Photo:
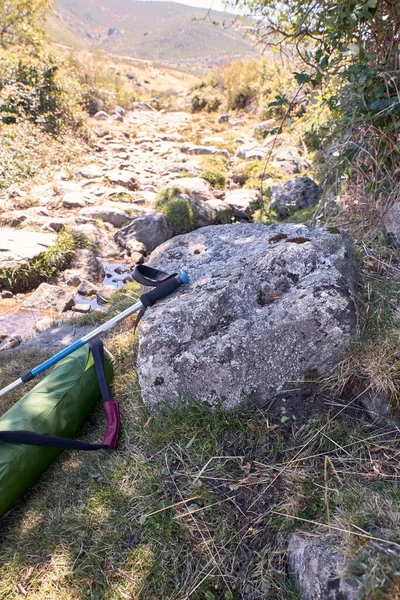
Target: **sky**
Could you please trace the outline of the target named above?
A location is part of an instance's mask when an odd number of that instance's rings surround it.
[[[222,0],[172,0],[175,2],[191,6],[198,7],[220,11],[224,11],[225,5]],[[232,13],[239,12],[229,7],[228,12]],[[144,1],[152,1],[150,0],[141,0]],[[170,0],[163,0],[168,1]]]

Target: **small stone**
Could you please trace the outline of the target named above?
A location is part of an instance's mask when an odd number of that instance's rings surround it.
[[[226,193],[225,198],[225,202],[231,209],[234,216],[246,219],[253,215],[260,202],[260,194],[258,190],[244,189],[238,189]]]
[[[256,142],[248,142],[244,144],[243,144],[236,149],[235,154],[238,158],[246,159],[246,154],[258,146]]]
[[[103,170],[99,165],[95,164],[91,164],[84,167],[82,167],[77,173],[77,175],[86,179],[94,179],[102,177],[104,174]]]
[[[178,188],[180,189],[189,196],[196,199],[205,201],[213,199],[212,189],[209,183],[205,180],[201,178],[197,177],[183,177],[178,179],[175,179],[168,184],[162,191],[167,190],[173,188]]]
[[[75,192],[72,192],[65,194],[64,199],[63,197],[62,203],[65,208],[81,208],[86,206],[86,202],[84,198],[81,194]]]
[[[218,123],[228,123],[229,119],[229,114],[222,114],[224,115],[220,115],[218,119]]]
[[[303,171],[310,166],[310,163],[305,159],[301,157],[299,153],[297,148],[293,146],[283,147],[279,148],[275,155],[275,159],[271,166],[280,169],[286,173],[290,174],[294,174],[299,173]]]
[[[387,232],[392,239],[396,246],[400,246],[400,202],[394,204],[386,213],[383,218],[383,224]]]
[[[231,157],[227,149],[219,149],[213,146],[200,146],[189,143],[185,143],[180,149],[182,153],[194,155],[221,155],[227,158]]]
[[[107,285],[103,285],[98,289],[97,294],[97,301],[101,304],[105,304],[109,303],[116,292],[117,291],[116,287]]]
[[[77,291],[80,295],[85,296],[93,295],[97,293],[98,287],[97,285],[85,279],[80,282],[79,288],[78,286]]]
[[[82,275],[79,269],[66,269],[62,274],[62,281],[68,286],[72,286],[76,287],[79,286],[82,280]]]
[[[13,293],[11,291],[7,290],[3,290],[1,293],[2,298],[5,299],[13,298]]]
[[[303,600],[356,600],[362,597],[362,582],[353,577],[346,577],[346,572],[350,572],[350,565],[345,552],[343,541],[324,534],[317,535],[299,531],[292,534],[288,544],[288,555],[289,571],[296,582]]]
[[[231,222],[232,211],[231,207],[225,202],[221,200],[217,199],[214,199],[207,201],[207,205],[213,209],[217,211],[216,223],[221,224],[227,224]]]
[[[230,119],[228,122],[228,127],[234,129],[236,129],[242,125],[243,125],[243,120],[241,119]]]
[[[83,208],[79,212],[80,215],[94,219],[101,218],[104,222],[111,223],[114,227],[118,228],[122,227],[126,221],[129,221],[130,217],[126,212],[118,208],[111,205],[103,204],[104,205]]]
[[[23,198],[27,196],[27,195],[28,194],[19,188],[14,188],[10,191],[9,192],[9,197],[12,198],[20,197]]]
[[[247,152],[246,153],[246,157],[245,155],[246,160],[262,160],[266,157],[266,153],[263,149],[257,148],[255,148],[251,150]]]
[[[87,313],[91,312],[91,304],[89,303],[76,303],[73,308],[74,313],[75,312],[87,314]]]
[[[18,347],[21,343],[23,339],[19,336],[9,336],[4,342],[0,344],[0,352]]]
[[[107,120],[108,118],[108,114],[104,111],[99,111],[93,115],[93,118],[97,120]]]
[[[270,119],[257,124],[254,128],[254,134],[259,136],[263,136],[264,132],[268,131],[274,128],[276,124],[276,120],[274,119]]]
[[[105,173],[105,175],[111,184],[118,185],[122,186],[128,189],[133,191],[138,189],[139,185],[136,178],[133,173],[129,171],[123,170],[114,169]]]
[[[51,327],[53,321],[54,320],[49,317],[44,317],[36,321],[36,322],[34,327],[36,331],[40,333]]]

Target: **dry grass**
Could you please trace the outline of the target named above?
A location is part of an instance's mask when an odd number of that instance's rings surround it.
[[[366,588],[388,589],[393,583],[396,570],[400,530],[397,511],[400,441],[397,429],[376,429],[365,418],[353,399],[343,403],[336,394],[317,394],[311,408],[301,410],[296,403],[287,405],[287,420],[282,422],[279,406],[253,412],[245,409],[231,413],[209,410],[193,402],[164,414],[149,414],[142,404],[135,367],[137,344],[131,321],[110,334],[106,344],[117,360],[114,393],[121,403],[123,429],[118,451],[91,455],[66,452],[1,522],[2,538],[0,549],[0,598],[15,600],[25,596],[35,600],[104,599],[176,600],[295,599],[299,598],[286,574],[286,548],[288,536],[295,529],[335,532],[344,539],[354,573],[362,572]],[[99,406],[79,437],[93,441],[101,439],[105,419]],[[1,371],[3,383],[15,375],[21,362],[30,366],[36,357],[14,352],[7,372]],[[131,299],[119,294],[119,310]]]

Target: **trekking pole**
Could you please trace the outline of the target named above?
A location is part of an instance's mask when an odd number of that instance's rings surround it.
[[[136,328],[147,307],[151,306],[159,300],[165,298],[177,289],[183,284],[189,284],[189,276],[183,271],[169,275],[163,272],[144,265],[135,268],[134,279],[143,285],[154,289],[144,294],[140,297],[140,301],[125,310],[61,351],[39,365],[35,367],[7,386],[0,390],[0,397],[22,384],[30,381],[84,345],[107,331],[128,317],[139,311],[135,327]]]

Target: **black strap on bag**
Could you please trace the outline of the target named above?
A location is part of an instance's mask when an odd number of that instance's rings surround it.
[[[104,443],[100,444],[92,444],[72,439],[54,436],[50,436],[25,430],[18,430],[14,431],[0,431],[0,441],[17,444],[21,444],[33,446],[51,447],[55,448],[72,450],[93,451],[101,450],[110,448],[110,445]],[[104,367],[104,349],[102,340],[99,337],[89,342],[92,353],[102,398],[106,408],[112,401],[106,378]]]
[[[133,277],[137,282],[146,287],[155,288],[141,296],[140,299],[143,305],[136,318],[135,331],[147,308],[151,306],[160,300],[166,297],[180,287],[181,283],[178,278],[178,273],[168,274],[160,270],[144,265],[139,265],[134,269]]]

